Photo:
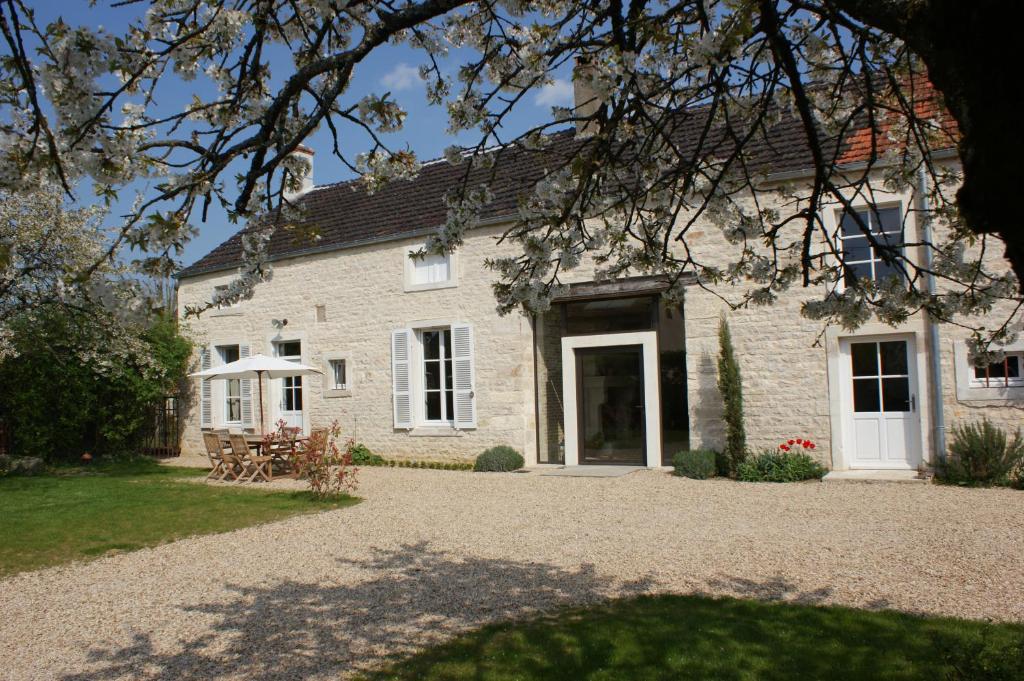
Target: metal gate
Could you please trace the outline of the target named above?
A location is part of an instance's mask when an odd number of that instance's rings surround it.
[[[181,451],[180,444],[180,423],[179,398],[175,396],[169,396],[152,406],[149,418],[147,431],[144,436],[142,452],[147,455],[159,458],[179,457]]]

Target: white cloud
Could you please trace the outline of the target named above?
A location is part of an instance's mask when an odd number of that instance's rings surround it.
[[[381,80],[382,85],[392,91],[399,91],[412,88],[422,83],[422,79],[420,78],[419,69],[404,62],[400,62],[393,67],[391,71],[384,75]]]
[[[535,96],[534,103],[539,106],[564,106],[573,104],[573,88],[572,83],[567,80],[561,79],[555,79],[553,82],[542,86]]]

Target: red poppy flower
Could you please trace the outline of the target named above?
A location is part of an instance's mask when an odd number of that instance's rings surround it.
[[[781,449],[788,452],[790,449],[787,445],[783,444],[784,445],[780,445],[780,449]]]
[[[812,443],[810,443],[809,446],[810,449],[814,449],[815,447],[816,446]]]
[[[791,439],[787,441],[788,446],[789,445],[793,445],[794,444],[794,440]]]
[[[804,443],[805,442],[801,439],[797,438],[796,440],[795,438],[795,443],[799,445],[803,445]]]

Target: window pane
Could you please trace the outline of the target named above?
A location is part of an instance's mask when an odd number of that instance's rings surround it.
[[[294,407],[294,411],[301,411],[303,407],[302,404],[302,392],[301,387],[296,387],[298,388],[293,389],[294,401],[293,399]]]
[[[427,389],[434,390],[440,389],[440,362],[436,361],[426,361],[424,365],[425,386]]]
[[[450,331],[446,329],[441,331],[442,339],[443,337],[444,355],[445,358],[452,358],[451,340],[451,336]]]
[[[992,378],[997,378],[1001,379],[1005,378],[1005,363],[1001,361],[990,364],[988,368],[989,376]]]
[[[426,416],[428,420],[441,420],[441,392],[428,392],[425,394]]]
[[[887,375],[904,375],[908,374],[906,342],[902,341],[880,342],[880,347],[882,374]]]
[[[278,344],[278,355],[282,357],[297,357],[301,356],[301,342],[297,341],[291,341],[289,342],[283,342]]]
[[[974,374],[976,379],[983,380],[986,378],[986,367],[974,367]]]
[[[845,268],[845,285],[852,286],[858,278],[871,280],[872,275],[871,263],[860,263],[858,264],[847,264]]]
[[[227,420],[233,422],[241,420],[241,404],[240,399],[236,398],[227,400]]]
[[[854,412],[876,412],[880,411],[880,405],[878,379],[873,378],[862,379],[853,379],[854,405]]]
[[[239,346],[235,345],[230,346],[223,346],[217,347],[223,364],[225,364],[236,361],[240,358]]]
[[[861,227],[853,213],[848,212],[843,215],[841,222],[841,232],[844,237],[850,236],[865,235],[865,230]],[[869,225],[869,216],[864,212],[857,212],[864,225]]]
[[[878,376],[877,352],[875,343],[851,343],[851,350],[853,376]]]
[[[445,364],[444,377],[445,381],[444,384],[445,388],[450,389],[454,387],[452,372],[453,372],[453,364],[452,360],[447,360],[443,363]]]
[[[872,259],[872,252],[870,244],[866,237],[845,238],[842,242],[842,248],[845,262],[853,263],[859,261],[867,261]]]
[[[454,393],[451,389],[445,392],[446,398],[446,417],[449,421],[454,419],[454,414],[453,397]]]
[[[425,359],[439,359],[440,355],[440,343],[438,331],[424,331],[422,338]]]
[[[232,397],[239,397],[241,393],[240,392],[240,379],[230,379],[226,381],[226,394],[229,398]]]
[[[333,369],[335,386],[342,386],[346,384],[346,369],[344,360],[334,360],[331,362]]]
[[[878,232],[902,232],[902,221],[899,207],[879,208],[876,213],[872,216],[876,224],[873,231]]]
[[[1007,377],[1012,378],[1018,378],[1021,376],[1020,371],[1020,356],[1006,356],[1007,368]]]
[[[651,310],[654,302],[650,296],[565,303],[565,314],[567,333],[571,335],[646,330],[654,328],[655,310]]]
[[[894,277],[898,278],[901,277],[901,273],[895,264],[888,264],[881,260],[880,260],[875,263],[875,280],[881,282]]]
[[[889,412],[906,412],[910,411],[909,387],[909,379],[905,377],[899,378],[886,378],[882,379],[882,387],[884,411]]]

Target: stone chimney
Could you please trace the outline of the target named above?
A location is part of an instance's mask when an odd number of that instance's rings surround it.
[[[309,171],[302,179],[300,189],[293,191],[285,191],[285,197],[287,200],[292,201],[302,196],[314,187],[313,174],[313,163],[314,151],[310,148],[303,145],[299,145],[292,151],[291,156],[298,158],[306,162],[309,167]]]
[[[577,56],[573,74],[574,102],[574,114],[578,117],[594,117],[605,103],[590,86],[591,76],[594,70],[589,56]],[[576,121],[576,131],[578,137],[589,137],[596,133],[599,127],[598,123],[596,119]]]

